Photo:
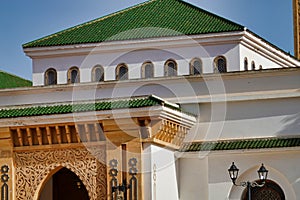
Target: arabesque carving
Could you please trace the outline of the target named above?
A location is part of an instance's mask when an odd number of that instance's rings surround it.
[[[47,178],[52,175],[53,170],[57,170],[61,167],[66,167],[75,173],[83,182],[89,194],[91,200],[102,200],[106,199],[106,165],[98,161],[105,160],[105,147],[97,146],[88,149],[94,154],[91,154],[86,148],[63,149],[30,151],[22,152],[15,152],[14,154],[16,170],[15,169],[16,179],[16,199],[21,200],[34,200],[34,196],[38,196],[35,194],[39,192],[38,190],[42,184],[44,184]]]

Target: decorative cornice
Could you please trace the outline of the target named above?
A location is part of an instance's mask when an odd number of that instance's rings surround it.
[[[236,31],[234,32],[212,33],[208,34],[176,36],[169,37],[151,38],[133,40],[115,41],[110,41],[98,43],[84,44],[68,45],[60,46],[46,47],[24,48],[24,51],[26,55],[32,58],[44,58],[62,56],[75,55],[79,55],[100,54],[114,52],[126,52],[135,50],[140,49],[156,49],[177,48],[199,46],[204,45],[202,46],[222,44],[239,43],[242,38],[244,34],[244,31]]]
[[[276,63],[282,67],[296,67],[300,66],[300,62],[295,58],[291,55],[285,52],[281,49],[270,43],[248,30],[244,32],[244,36],[242,40],[241,39],[241,44],[242,44],[253,51],[258,53],[271,60]]]
[[[132,97],[132,98],[101,100],[85,102],[76,102],[56,104],[48,104],[25,106],[20,106],[8,108],[4,108],[0,109],[0,118],[9,118],[26,117],[48,115],[52,115],[65,114],[86,112],[101,111],[105,110],[128,109],[133,108],[148,107],[160,105],[166,107],[176,110],[180,110],[179,105],[173,104],[153,95],[144,97]]]
[[[121,85],[119,81],[107,81],[100,83],[94,83],[94,82],[64,85],[43,86],[39,86],[20,88],[4,89],[0,89],[0,96],[28,95],[43,94],[47,95],[54,92],[71,92],[75,90],[102,90],[100,89],[118,88],[143,85],[159,82],[163,84],[181,83],[182,81],[186,83],[186,81],[193,82],[201,82],[213,80],[220,80],[224,81],[251,78],[276,77],[294,75],[300,72],[300,67],[292,67],[290,68],[266,69],[262,70],[250,71],[243,71],[229,72],[222,74],[211,73],[193,76],[192,75],[186,76],[164,77],[157,77],[149,79],[140,79],[124,80]]]

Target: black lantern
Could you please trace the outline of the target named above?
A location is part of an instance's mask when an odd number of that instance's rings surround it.
[[[259,179],[264,182],[267,178],[268,172],[268,170],[264,167],[263,163],[257,172],[258,172]]]
[[[230,168],[228,169],[229,175],[233,183],[235,184],[236,178],[237,180],[239,170],[234,163],[233,161],[232,164]]]
[[[259,180],[263,182],[261,184],[256,182],[257,181],[243,181],[237,184],[236,185],[236,180],[238,176],[238,172],[239,170],[235,165],[233,161],[232,164],[230,168],[228,170],[230,177],[234,185],[237,186],[247,187],[247,192],[248,200],[251,200],[251,188],[258,187],[262,187],[265,185],[268,173],[268,170],[264,167],[263,163],[261,166],[257,172],[258,172]]]

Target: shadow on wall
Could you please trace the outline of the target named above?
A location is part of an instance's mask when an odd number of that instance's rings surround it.
[[[287,117],[281,120],[282,124],[285,124],[282,129],[278,132],[278,136],[292,136],[290,135],[296,136],[300,136],[300,112],[299,112],[295,114]]]

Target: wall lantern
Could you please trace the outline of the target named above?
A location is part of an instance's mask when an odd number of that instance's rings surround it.
[[[268,172],[268,171],[262,163],[261,167],[257,171],[259,179],[262,183],[260,184],[254,181],[250,182],[251,181],[245,181],[241,182],[238,184],[236,184],[236,179],[237,181],[239,169],[237,167],[233,162],[229,169],[228,168],[229,175],[231,179],[233,184],[236,186],[248,187],[247,188],[247,192],[248,200],[251,200],[251,188],[254,187],[263,187],[265,184],[267,178]]]

